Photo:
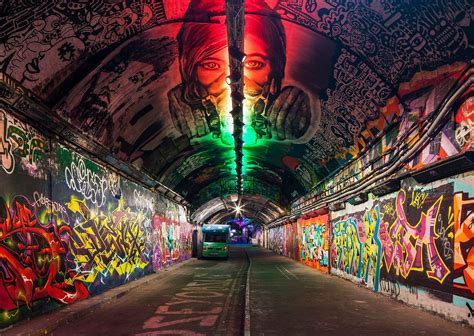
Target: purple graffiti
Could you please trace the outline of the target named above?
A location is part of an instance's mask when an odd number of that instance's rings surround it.
[[[389,230],[390,239],[387,239],[387,225],[381,226],[381,239],[384,244],[384,252],[388,270],[393,265],[404,278],[407,278],[411,271],[425,271],[428,277],[442,283],[448,275],[451,272],[442,260],[436,247],[435,240],[437,236],[435,227],[439,211],[443,196],[439,197],[428,210],[426,213],[422,213],[417,225],[410,224],[407,220],[403,206],[405,201],[406,193],[402,191],[398,193],[396,201],[396,207],[398,218]],[[430,269],[425,270],[423,262],[423,246],[426,245]]]

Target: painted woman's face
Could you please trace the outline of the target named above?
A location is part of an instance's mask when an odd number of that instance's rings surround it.
[[[268,82],[270,71],[271,73],[270,63],[268,57],[267,44],[262,40],[253,34],[247,33],[245,36],[244,47],[245,53],[247,56],[244,63],[244,90],[246,96],[257,96],[261,94],[264,87]]]
[[[224,91],[228,89],[228,86],[225,80],[229,73],[228,54],[227,48],[224,48],[219,51],[210,57],[205,59],[198,63],[196,72],[198,81],[206,91],[208,95],[219,97]]]
[[[271,71],[270,64],[268,57],[268,44],[253,33],[250,26],[248,33],[246,30],[244,45],[244,50],[247,56],[244,63],[244,88],[246,97],[259,96],[262,92],[264,86],[268,83],[269,75]],[[218,97],[225,91],[229,89],[225,79],[229,74],[228,49],[224,48],[209,57],[201,61],[197,66],[196,76],[199,82],[208,95]]]

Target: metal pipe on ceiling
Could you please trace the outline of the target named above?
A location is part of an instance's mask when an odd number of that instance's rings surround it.
[[[459,81],[454,84],[455,88],[449,96],[444,100],[437,109],[437,113],[428,125],[426,130],[414,145],[409,148],[406,145],[402,150],[398,151],[398,159],[379,168],[376,174],[370,178],[357,183],[340,193],[323,198],[316,202],[303,207],[295,211],[292,211],[292,215],[299,215],[319,208],[326,204],[333,202],[344,201],[353,196],[363,191],[370,186],[384,180],[399,169],[400,164],[409,161],[421,148],[427,144],[434,135],[443,120],[450,111],[451,107],[459,97],[463,95],[474,83],[474,68],[469,68]]]
[[[228,44],[230,74],[227,78],[227,82],[230,86],[231,90],[232,108],[231,113],[233,120],[233,131],[236,171],[237,178],[236,185],[237,193],[240,197],[243,192],[243,180],[242,176],[243,156],[243,101],[244,97],[243,88],[243,62],[245,58],[244,49],[244,0],[226,0],[226,20]]]

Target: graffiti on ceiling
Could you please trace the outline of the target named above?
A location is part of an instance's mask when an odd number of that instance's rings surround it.
[[[229,68],[224,0],[70,1],[40,1],[10,0],[2,2],[0,9],[5,15],[0,18],[0,69],[32,91],[58,114],[108,148],[119,158],[131,163],[156,177],[169,187],[183,194],[197,207],[216,196],[212,191],[216,186],[223,195],[235,193],[231,180],[235,173],[229,87],[226,82]],[[387,101],[397,100],[400,84],[409,81],[416,73],[433,70],[441,66],[469,60],[473,42],[473,11],[469,0],[432,0],[408,4],[400,1],[258,0],[245,2],[244,60],[244,193],[260,195],[283,205],[303,194],[334,169],[351,159],[362,136],[365,144],[389,126],[401,111],[388,111]],[[403,101],[394,107],[402,110]]]

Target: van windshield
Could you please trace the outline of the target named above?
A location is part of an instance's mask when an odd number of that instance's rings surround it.
[[[209,242],[226,243],[227,241],[227,235],[223,233],[206,233],[204,239],[205,242]]]

